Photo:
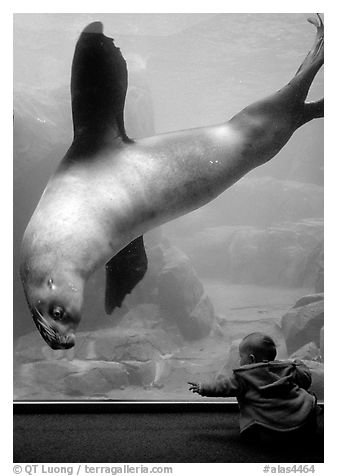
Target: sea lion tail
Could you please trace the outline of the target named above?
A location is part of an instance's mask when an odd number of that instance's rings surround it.
[[[298,89],[297,99],[300,101],[305,101],[312,83],[317,73],[324,63],[324,25],[321,17],[318,13],[316,18],[309,18],[308,21],[316,27],[316,35],[314,43],[312,47],[297,71],[294,77],[289,84]]]

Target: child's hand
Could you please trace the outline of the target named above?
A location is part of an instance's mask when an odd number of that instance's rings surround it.
[[[201,387],[200,389],[200,384],[191,382],[188,382],[189,386],[190,385],[192,386],[188,389],[194,393],[199,393],[200,395]]]

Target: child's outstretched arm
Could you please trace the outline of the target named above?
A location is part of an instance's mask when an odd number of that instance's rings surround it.
[[[234,373],[229,379],[223,376],[218,376],[214,382],[206,383],[200,383],[189,382],[187,383],[192,386],[189,389],[189,390],[202,396],[217,397],[228,397],[237,396],[242,390],[241,386]]]

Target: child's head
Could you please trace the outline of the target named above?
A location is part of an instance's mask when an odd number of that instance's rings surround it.
[[[240,365],[244,365],[256,363],[266,361],[271,361],[275,359],[276,355],[276,347],[275,343],[272,338],[259,332],[255,332],[250,334],[243,338],[239,346],[240,360]]]

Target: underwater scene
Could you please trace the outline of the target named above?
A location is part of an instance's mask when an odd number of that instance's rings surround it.
[[[277,347],[277,359],[300,359],[309,367],[312,377],[312,390],[321,402],[324,398],[324,321],[324,194],[323,119],[315,119],[301,126],[273,159],[249,172],[211,202],[145,233],[144,242],[148,263],[145,275],[110,316],[105,311],[106,272],[103,266],[90,276],[85,288],[81,322],[77,327],[75,347],[54,350],[43,340],[32,318],[20,277],[20,251],[23,234],[49,179],[72,143],[73,133],[70,86],[72,61],[77,40],[85,27],[92,22],[101,21],[105,35],[113,39],[126,61],[128,72],[128,85],[124,113],[125,130],[128,136],[137,140],[159,134],[224,123],[248,105],[276,92],[291,80],[314,42],[316,29],[306,21],[312,13],[224,14],[85,14],[14,14],[14,299],[14,401],[92,400],[145,401],[222,401],[213,397],[204,398],[189,391],[188,382],[210,381],[218,375],[228,375],[240,365],[239,346],[241,338],[257,331],[272,337]],[[310,89],[308,101],[318,101],[323,95],[323,73],[320,69]],[[49,231],[57,236],[59,229]]]

